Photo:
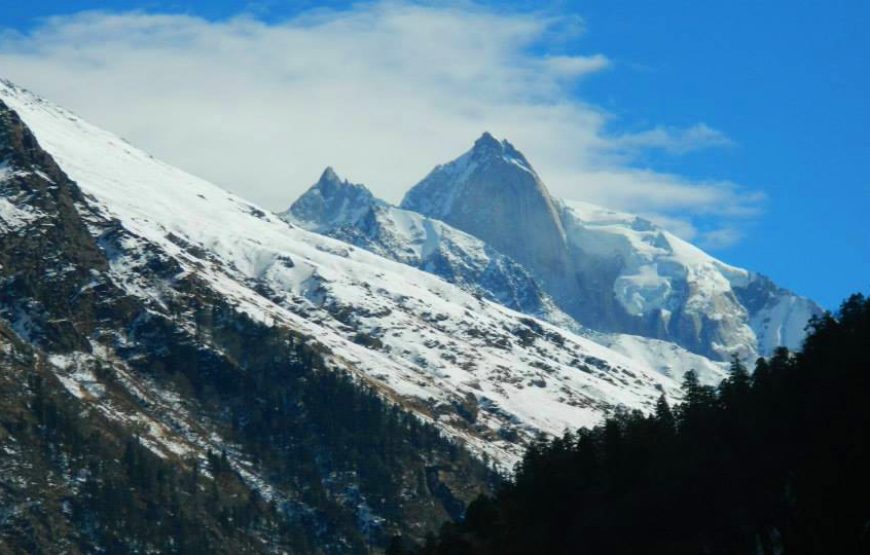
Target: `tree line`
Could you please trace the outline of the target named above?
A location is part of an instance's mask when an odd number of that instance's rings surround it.
[[[625,411],[592,429],[579,430],[551,440],[541,439],[530,448],[513,476],[492,496],[482,496],[472,503],[462,519],[445,524],[438,535],[417,546],[395,536],[387,553],[451,554],[602,553],[728,554],[735,553],[870,553],[870,300],[859,294],[846,299],[836,316],[828,315],[812,320],[809,334],[800,353],[779,348],[771,358],[758,360],[752,373],[737,359],[732,360],[730,376],[717,387],[701,385],[693,371],[684,376],[682,402],[673,408],[662,396],[653,415]]]

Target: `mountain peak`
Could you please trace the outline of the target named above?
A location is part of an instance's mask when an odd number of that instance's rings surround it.
[[[511,203],[526,195],[538,196],[547,204],[552,204],[549,194],[525,156],[506,140],[499,141],[489,131],[484,131],[469,150],[453,161],[437,166],[428,176],[406,193],[401,206],[442,220],[455,208],[455,204],[466,191],[486,189],[489,196],[488,204],[497,197],[504,202]]]
[[[285,220],[310,228],[318,229],[322,226],[352,223],[358,220],[371,206],[382,203],[364,185],[352,183],[346,179],[341,179],[332,166],[328,166],[322,173],[318,181],[294,202],[281,216]]]
[[[570,276],[564,230],[553,200],[525,157],[507,141],[497,141],[488,131],[475,141],[473,148],[452,162],[439,166],[406,194],[402,202],[402,207],[439,220],[481,239],[525,266],[539,279],[556,275],[547,285],[572,292],[575,287]]]
[[[528,172],[535,173],[525,156],[519,151],[506,139],[500,141],[486,130],[474,143],[472,148],[468,153],[472,159],[478,161],[485,160],[500,161],[508,163]]]
[[[327,166],[321,175],[318,181],[318,184],[323,183],[330,183],[341,184],[342,181],[332,166]]]
[[[316,192],[325,198],[331,197],[353,195],[360,195],[366,197],[372,197],[371,193],[364,185],[360,184],[352,183],[346,179],[341,178],[332,166],[327,166],[316,183],[312,185],[306,193]]]
[[[473,150],[477,151],[489,149],[495,149],[500,150],[502,147],[502,143],[497,140],[490,132],[484,131],[482,135],[474,142]]]

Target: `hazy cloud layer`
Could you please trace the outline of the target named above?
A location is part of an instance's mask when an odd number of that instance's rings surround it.
[[[583,31],[581,20],[525,13],[505,15],[471,7],[437,7],[391,2],[361,5],[345,11],[316,10],[278,24],[267,24],[249,15],[218,23],[181,15],[92,12],[50,19],[27,35],[0,31],[0,74],[78,112],[82,116],[121,135],[155,155],[273,209],[284,209],[330,165],[351,180],[368,184],[375,193],[393,202],[436,165],[460,155],[484,129],[507,139],[523,150],[555,195],[638,212],[658,219],[679,233],[714,248],[739,240],[738,224],[756,213],[763,197],[726,182],[693,182],[682,177],[633,168],[632,164],[643,151],[654,149],[677,155],[697,149],[732,144],[723,134],[701,123],[683,130],[661,126],[626,136],[607,133],[608,114],[576,97],[576,82],[596,72],[614,70],[604,52],[585,56],[547,55],[541,45],[556,44]]]

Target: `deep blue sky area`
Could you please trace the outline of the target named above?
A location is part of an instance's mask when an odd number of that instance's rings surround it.
[[[677,2],[578,2],[570,4],[586,21],[587,31],[576,47],[606,53],[615,63],[614,69],[584,83],[582,95],[614,112],[625,126],[664,121],[671,125],[687,125],[699,120],[723,132],[736,143],[735,147],[701,152],[676,158],[648,161],[653,167],[699,178],[725,178],[763,191],[769,196],[764,214],[750,228],[746,239],[719,254],[729,262],[768,273],[779,282],[833,309],[847,293],[870,290],[870,132],[870,41],[867,30],[870,23],[870,2],[856,1]]]
[[[761,271],[783,285],[834,309],[850,292],[870,292],[870,151],[868,98],[870,93],[870,1],[801,1],[630,1],[598,0],[542,3],[522,2],[483,2],[491,8],[580,15],[585,23],[585,33],[566,41],[536,46],[544,53],[604,54],[613,66],[579,82],[577,96],[612,113],[612,132],[636,131],[658,125],[684,127],[702,122],[730,137],[735,145],[679,155],[655,154],[638,161],[639,166],[700,179],[727,179],[768,195],[763,214],[747,225],[743,241],[714,253],[729,263]],[[244,11],[271,22],[317,7],[341,8],[349,2],[189,2],[157,1],[153,2],[64,0],[32,2],[5,2],[0,14],[0,27],[28,31],[43,17],[95,9],[187,13],[213,19],[227,18]]]

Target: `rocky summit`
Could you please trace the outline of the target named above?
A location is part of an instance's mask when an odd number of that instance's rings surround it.
[[[749,358],[769,354],[778,346],[799,348],[809,319],[823,312],[814,302],[778,287],[763,275],[728,265],[644,218],[576,201],[553,199],[527,159],[507,141],[498,141],[486,132],[467,153],[448,163],[439,166],[406,193],[401,207],[445,222],[476,237],[523,265],[537,279],[559,308],[585,326],[605,332],[625,333],[669,341],[715,360],[726,360],[734,354]]]

